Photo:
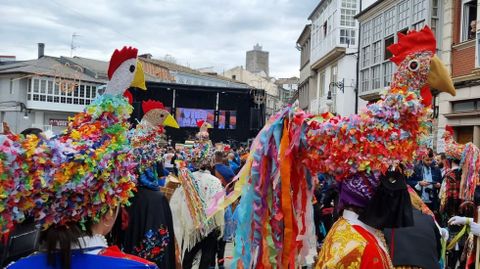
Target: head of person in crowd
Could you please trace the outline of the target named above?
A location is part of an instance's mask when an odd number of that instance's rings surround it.
[[[221,151],[215,151],[214,156],[214,162],[217,163],[224,163],[224,153]]]
[[[234,153],[230,153],[227,155],[227,159],[230,161],[234,160],[235,158],[235,157]]]
[[[37,128],[28,128],[24,130],[19,134],[22,134],[24,136],[30,135],[34,135],[38,136],[42,135],[43,131],[41,129]]]
[[[422,159],[422,162],[424,166],[429,167],[434,163],[434,154],[433,150],[429,148],[427,151],[427,154],[424,155]]]

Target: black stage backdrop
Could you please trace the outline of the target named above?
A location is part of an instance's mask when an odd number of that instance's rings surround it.
[[[264,95],[264,90],[213,87],[165,83],[151,82],[147,82],[147,91],[135,89],[130,89],[134,98],[134,111],[132,115],[131,122],[134,124],[142,118],[143,114],[141,107],[142,101],[149,100],[154,100],[161,101],[170,111],[173,117],[176,117],[176,111],[180,108],[188,108],[209,110],[213,110],[214,114],[214,128],[209,131],[211,140],[215,143],[218,142],[225,142],[235,145],[239,143],[246,142],[249,138],[253,138],[264,125],[265,113],[264,105],[257,105],[254,101],[254,95]],[[176,129],[166,127],[167,137],[174,143],[182,143],[187,139],[193,139],[195,135],[198,131],[198,127],[183,127]],[[227,116],[225,122],[225,128],[219,128],[220,122],[219,117],[221,111],[225,111],[223,115]],[[229,119],[236,115],[236,124],[234,129],[229,129]],[[218,111],[216,107],[217,93],[218,95]],[[173,97],[175,92],[175,100]]]

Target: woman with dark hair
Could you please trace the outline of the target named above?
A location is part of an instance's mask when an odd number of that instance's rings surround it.
[[[105,237],[112,228],[121,206],[127,204],[135,189],[135,161],[128,138],[129,130],[128,120],[132,107],[122,95],[106,94],[98,97],[80,113],[71,120],[66,130],[62,135],[51,138],[7,134],[0,136],[0,174],[2,178],[0,201],[0,235],[4,236],[12,231],[13,227],[25,220],[26,216],[33,218],[36,225],[42,228],[39,252],[16,262],[6,267],[11,269],[22,268],[49,269],[66,268],[119,268],[158,268],[155,264],[135,256],[122,253],[117,246],[109,246]],[[133,72],[135,65],[136,49],[126,48],[114,52],[111,63],[112,69],[128,67],[120,82],[109,84],[107,88],[109,92],[122,91],[129,86],[128,75],[133,80]],[[131,65],[121,65],[124,60],[130,61]]]

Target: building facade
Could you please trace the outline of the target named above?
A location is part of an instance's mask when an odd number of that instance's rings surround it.
[[[359,12],[359,0],[322,0],[317,6],[308,18],[311,22],[311,27],[310,64],[315,83],[313,93],[309,90],[309,110],[313,113],[320,113],[328,111],[346,116],[355,112],[356,60],[358,40],[358,24],[353,16]],[[304,73],[303,78],[308,77]]]
[[[0,67],[0,114],[0,122],[7,122],[13,132],[20,132],[24,129],[34,127],[58,133],[64,130],[68,123],[68,118],[81,111],[101,93],[108,80],[107,74],[108,62],[78,57],[53,57],[44,55],[44,45],[39,43],[39,50],[38,59],[23,61],[14,61],[15,57],[3,57]],[[246,84],[217,75],[206,74],[190,68],[153,59],[146,54],[139,58],[144,67],[146,82],[164,82],[197,86],[232,88],[249,91],[250,87]]]
[[[474,0],[444,0],[444,7],[443,42],[443,59],[448,67],[450,67],[455,87],[458,94],[454,97],[441,93],[439,96],[439,118],[438,139],[439,150],[443,147],[441,139],[445,126],[449,125],[453,127],[457,141],[461,143],[473,142],[480,147],[480,63],[479,59],[480,43],[480,31],[478,31],[480,25],[477,19],[477,15],[480,11],[480,1]]]
[[[280,97],[280,87],[276,84],[274,79],[269,79],[259,74],[256,74],[249,71],[240,66],[231,69],[224,72],[223,75],[227,78],[233,79],[247,84],[252,87],[265,90],[265,114],[267,119],[284,106]]]
[[[26,128],[35,127],[56,132],[62,131],[67,126],[68,120],[75,113],[83,110],[84,106],[89,104],[98,94],[97,87],[104,84],[106,79],[92,77],[84,67],[63,60],[59,58],[51,57],[40,54],[38,59],[29,61],[16,62],[0,65],[0,109],[0,122],[7,122],[13,132],[20,132]]]
[[[441,34],[442,5],[443,0],[384,0],[373,2],[364,1],[368,5],[362,6],[362,11],[358,14],[357,18],[360,24],[360,39],[359,58],[360,64],[359,83],[359,94],[361,106],[365,106],[368,101],[373,101],[378,99],[382,91],[389,87],[391,81],[396,68],[394,64],[389,60],[392,55],[386,48],[398,41],[397,33],[406,33],[410,30],[418,30],[428,25],[437,36],[438,48],[441,48],[442,41]]]
[[[297,48],[300,52],[300,76],[299,81],[298,90],[296,94],[299,105],[300,108],[305,111],[309,111],[310,105],[310,97],[316,97],[315,93],[316,93],[315,87],[316,83],[314,81],[315,77],[312,73],[310,62],[311,46],[311,24],[309,24],[304,27],[296,43]]]
[[[291,77],[289,78],[278,78],[275,82],[275,83],[279,88],[280,92],[279,93],[279,97],[282,104],[285,105],[293,103],[293,101],[292,100],[295,94],[298,90],[299,78],[297,77]]]

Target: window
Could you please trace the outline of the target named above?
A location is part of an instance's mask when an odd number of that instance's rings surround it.
[[[320,96],[324,96],[326,94],[325,89],[325,71],[322,71],[320,74]]]
[[[10,81],[10,86],[9,84],[10,88],[9,86],[10,90],[10,94],[13,94],[13,83],[14,85],[13,81],[14,83],[13,78],[11,78]]]
[[[373,64],[376,64],[380,62],[382,54],[381,41],[376,41],[378,42],[373,43]]]
[[[356,4],[357,0],[342,0],[342,8],[347,8],[356,9]]]
[[[362,26],[362,46],[368,45],[370,42],[370,33],[371,21],[367,22],[365,22]]]
[[[385,19],[384,18],[385,26],[385,35],[393,34],[395,31],[395,8],[390,8],[392,9],[388,10],[384,13]]]
[[[382,16],[378,16],[378,17],[374,19],[373,32],[373,41],[376,41],[382,38],[382,28],[383,30],[382,23]]]
[[[362,71],[361,72],[361,88],[363,92],[370,90],[369,87],[369,69],[367,69]]]
[[[236,80],[236,75],[232,75],[232,79],[235,80]]]
[[[477,1],[475,0],[462,0],[462,29],[461,34],[462,32],[462,37],[461,41],[466,41],[474,38],[475,36],[476,30],[477,8]]]
[[[40,93],[45,94],[46,92],[46,80],[41,80],[40,83]]]
[[[39,91],[39,80],[37,79],[33,79],[33,91],[34,93],[38,93]]]
[[[424,19],[425,17],[425,12],[426,8],[425,7],[426,1],[424,0],[416,0],[414,1],[413,2],[413,21],[416,22]]]
[[[354,17],[356,13],[356,10],[348,9],[341,9],[341,13],[340,24],[342,26],[355,27],[355,21]]]
[[[362,67],[366,67],[370,65],[370,46],[368,46],[362,49],[363,60],[362,63]]]
[[[47,82],[47,94],[52,95],[53,93],[53,84],[54,82],[50,80],[48,81]]]
[[[356,34],[354,29],[341,29],[340,32],[340,44],[351,45],[355,45],[355,34]]]
[[[380,65],[378,65],[373,67],[372,66],[372,71],[373,89],[377,89],[380,88]]]
[[[330,82],[337,82],[338,80],[338,66],[339,65],[335,64],[331,67],[331,71]]]
[[[394,44],[394,37],[393,35],[389,37],[387,37],[384,41],[384,60],[389,60],[393,55],[388,49],[388,47]]]
[[[462,112],[473,111],[478,110],[479,101],[477,100],[467,100],[469,101],[465,101],[453,102],[453,112]]]
[[[409,1],[404,1],[398,5],[398,27],[401,28],[408,27],[409,23]]]
[[[87,84],[83,84],[79,86],[75,86],[74,90],[69,89],[74,85],[72,82],[68,82],[62,81],[61,83],[52,78],[43,77],[41,78],[34,78],[31,80],[32,86],[27,88],[27,100],[32,101],[49,102],[53,103],[82,105],[89,104],[96,96],[95,89],[96,91],[96,86]]]
[[[323,37],[326,37],[327,33],[327,21],[325,21],[323,25],[323,35],[324,33]]]
[[[382,86],[386,87],[390,86],[391,80],[392,82],[393,70],[393,63],[389,61],[383,64],[384,76],[384,85]]]

